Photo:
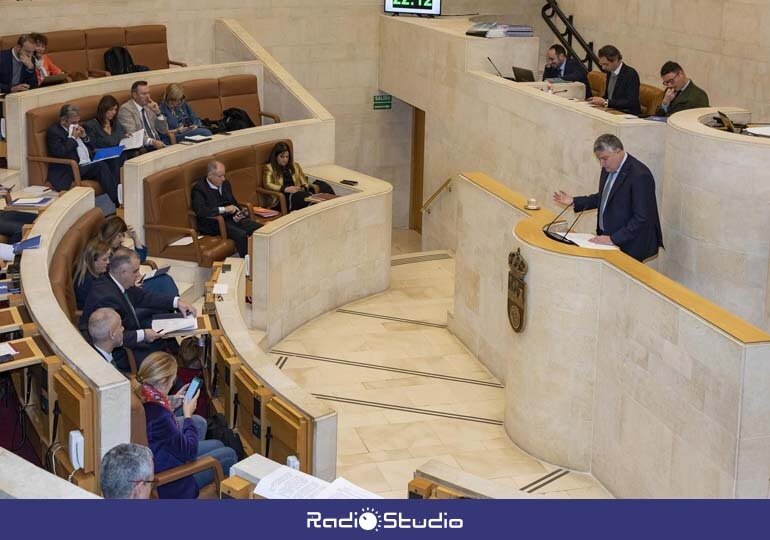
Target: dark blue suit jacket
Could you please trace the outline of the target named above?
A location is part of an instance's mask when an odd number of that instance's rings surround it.
[[[0,51],[0,93],[10,93],[13,73],[13,62],[12,49]],[[38,84],[34,69],[30,70],[22,65],[20,84],[28,84],[30,89],[37,88]]]
[[[191,418],[185,418],[181,432],[173,413],[158,403],[144,403],[148,444],[153,454],[155,471],[158,473],[195,460],[198,452],[198,432]],[[188,476],[157,488],[158,496],[163,499],[193,499],[198,497],[198,490],[196,482],[193,476]]]
[[[622,66],[617,78],[612,99],[608,99],[608,92],[611,73],[606,73],[606,80],[604,96],[603,97],[609,101],[608,106],[611,108],[639,116],[641,112],[639,96],[640,94],[640,79],[636,70],[624,63]]]
[[[85,303],[79,325],[81,329],[87,330],[89,317],[98,309],[105,307],[114,309],[120,315],[124,330],[124,347],[133,348],[137,345],[137,330],[143,329],[137,325],[130,308],[119,288],[107,272],[94,281]],[[130,287],[126,292],[135,310],[146,308],[160,312],[164,311],[173,310],[174,296],[157,294],[146,291],[139,287]]]
[[[576,82],[580,82],[584,84],[586,88],[586,99],[592,97],[592,94],[589,83],[586,70],[579,61],[572,58],[567,58],[563,77],[560,74],[560,70],[557,68],[546,67],[543,74],[543,80],[555,78],[560,78],[567,81]]]
[[[653,175],[645,165],[629,154],[614,183],[605,207],[604,218],[604,230],[599,230],[597,213],[597,235],[607,234],[623,252],[636,259],[642,261],[657,254],[659,248],[663,246],[662,235],[655,193],[655,185]],[[599,208],[603,190],[609,174],[602,168],[598,193],[592,195],[574,198],[574,210],[578,212]]]
[[[75,139],[69,137],[68,131],[58,121],[46,130],[46,143],[48,155],[51,157],[65,159],[73,159],[76,163],[80,161],[77,151],[77,143]],[[47,180],[53,187],[56,191],[69,190],[74,179],[71,166],[63,164],[49,164],[48,169]],[[89,157],[93,156],[94,149],[87,137],[82,139],[89,151]]]

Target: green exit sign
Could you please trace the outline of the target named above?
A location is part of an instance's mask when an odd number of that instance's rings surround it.
[[[387,94],[383,95],[377,95],[373,96],[373,110],[387,110],[392,108],[392,96]]]

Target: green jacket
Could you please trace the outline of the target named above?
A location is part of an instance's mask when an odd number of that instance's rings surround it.
[[[667,111],[663,109],[662,105],[657,108],[656,116],[670,116],[677,112],[690,109],[708,107],[709,103],[708,95],[690,79],[688,86],[678,95],[677,95],[669,105]]]

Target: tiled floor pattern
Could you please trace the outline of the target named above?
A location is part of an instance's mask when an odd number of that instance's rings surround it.
[[[393,266],[391,288],[385,293],[350,304],[316,319],[291,334],[274,349],[275,359],[284,372],[312,393],[325,400],[338,412],[338,475],[388,498],[404,498],[415,469],[432,458],[511,488],[558,498],[605,498],[611,496],[589,475],[566,471],[532,458],[512,444],[502,428],[503,387],[445,327],[446,315],[453,298],[454,260],[435,260]]]

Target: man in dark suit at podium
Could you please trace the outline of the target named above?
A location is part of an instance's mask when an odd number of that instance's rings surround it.
[[[248,252],[248,237],[262,225],[249,219],[247,213],[241,210],[239,203],[234,196],[230,182],[226,178],[224,164],[218,161],[210,161],[207,168],[207,176],[199,180],[192,188],[192,206],[197,219],[198,230],[201,234],[216,236],[220,234],[217,222],[214,218],[219,215],[223,216],[228,237],[234,241],[241,257],[245,257]]]
[[[619,50],[611,45],[607,45],[598,50],[601,69],[606,73],[605,91],[603,97],[593,97],[588,100],[591,104],[617,110],[638,116],[641,114],[639,95],[640,95],[640,79],[636,70],[622,62],[623,57]]]
[[[564,47],[559,44],[555,44],[547,51],[545,69],[543,75],[543,80],[552,79],[560,79],[572,82],[580,82],[584,84],[586,89],[585,98],[589,99],[592,95],[587,75],[587,71],[578,60],[572,58],[568,58]]]
[[[603,134],[594,142],[594,152],[602,167],[598,192],[591,195],[574,197],[562,191],[554,192],[553,201],[562,205],[574,205],[575,213],[598,208],[597,225],[597,235],[589,241],[597,244],[616,245],[626,254],[640,261],[656,256],[659,248],[663,246],[662,235],[655,193],[655,185],[653,175],[643,163],[624,151],[623,145],[619,138],[611,134]]]

